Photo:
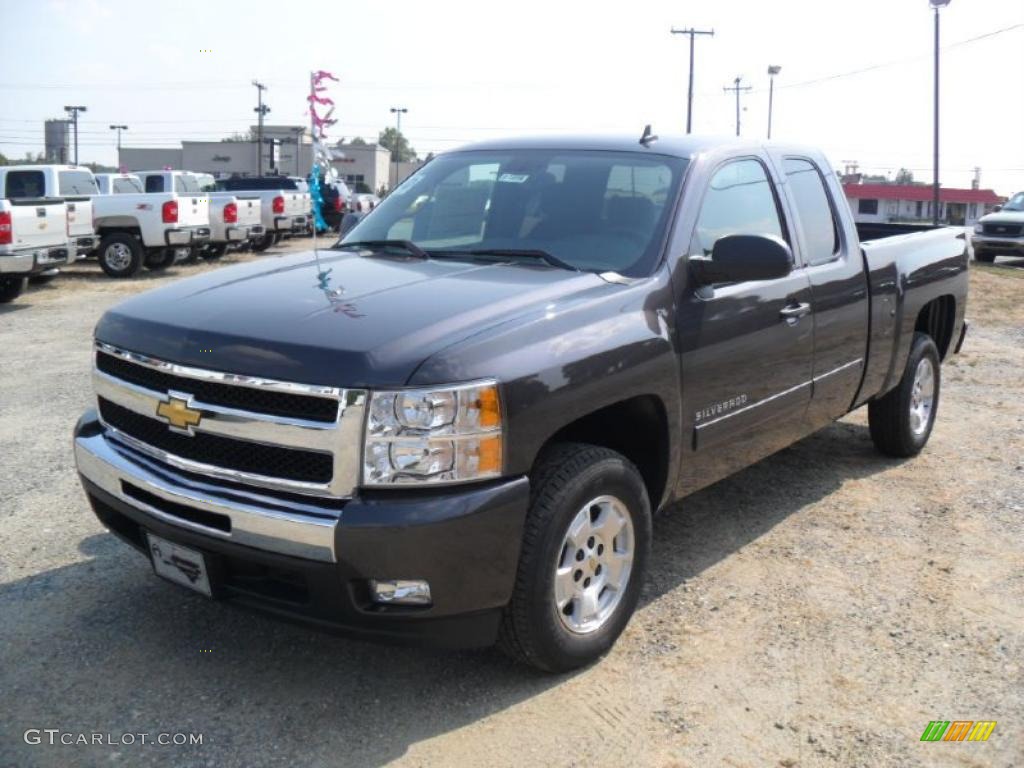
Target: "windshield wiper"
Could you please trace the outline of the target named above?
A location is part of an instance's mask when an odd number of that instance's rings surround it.
[[[348,248],[357,248],[359,247],[373,249],[398,248],[424,260],[429,259],[429,254],[409,240],[385,240],[367,240],[347,242],[342,242],[332,246],[332,249],[337,250]]]
[[[577,272],[582,270],[541,249],[518,249],[486,248],[484,249],[461,249],[439,250],[430,249],[426,252],[430,255],[456,255],[508,257],[517,258],[529,258],[541,260],[552,266]]]

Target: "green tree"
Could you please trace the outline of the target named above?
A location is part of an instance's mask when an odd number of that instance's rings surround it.
[[[895,184],[908,185],[915,183],[914,182],[913,172],[905,168],[900,168],[895,175]]]
[[[12,164],[10,160],[2,153],[0,153],[0,166],[4,166]]]
[[[244,133],[234,133],[230,136],[221,140],[223,142],[227,143],[250,142],[257,140],[256,130],[250,129]]]
[[[414,149],[410,146],[406,137],[395,129],[390,127],[381,131],[378,138],[378,144],[392,152],[393,158],[400,162],[409,162],[417,159],[417,155]]]
[[[366,146],[367,142],[361,137],[357,136],[347,143],[352,146]]]

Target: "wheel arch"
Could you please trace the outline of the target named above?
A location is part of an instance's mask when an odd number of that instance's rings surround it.
[[[938,348],[940,359],[944,361],[952,345],[954,329],[956,324],[957,304],[956,298],[951,294],[944,294],[929,301],[919,311],[915,322],[914,331],[930,336]]]

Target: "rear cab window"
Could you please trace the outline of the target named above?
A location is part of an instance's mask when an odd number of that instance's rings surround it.
[[[175,188],[176,193],[182,195],[194,195],[201,194],[201,190],[198,182],[193,176],[182,174],[174,176]]]
[[[142,186],[137,180],[130,178],[118,178],[113,180],[112,185],[112,192],[115,194],[122,194],[139,193],[143,192]]]
[[[164,179],[162,175],[158,175],[157,174],[145,176],[145,193],[161,193],[165,191]]]
[[[820,171],[811,161],[803,158],[784,158],[783,168],[796,208],[796,212],[803,234],[805,250],[804,262],[812,266],[828,263],[839,257],[840,253],[839,229],[833,206]]]
[[[33,198],[45,196],[45,177],[43,171],[34,171],[24,170],[20,171],[11,171],[6,174],[4,197],[11,198]]]

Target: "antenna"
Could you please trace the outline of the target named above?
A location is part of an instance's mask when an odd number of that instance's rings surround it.
[[[647,124],[644,128],[641,138],[639,140],[640,144],[646,147],[660,138],[656,135],[652,134],[651,125]]]

